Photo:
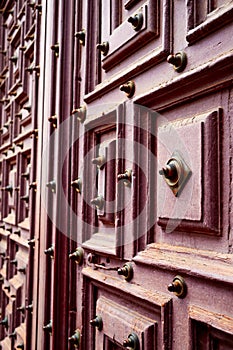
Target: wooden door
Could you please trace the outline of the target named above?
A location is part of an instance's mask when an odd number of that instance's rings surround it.
[[[126,348],[140,350],[227,350],[233,348],[232,265],[232,76],[232,20],[233,2],[228,0],[80,0],[4,1],[1,5],[1,53],[0,60],[1,128],[0,165],[2,188],[0,202],[1,213],[0,244],[2,289],[0,296],[2,313],[0,334],[2,349],[46,349],[117,350]]]
[[[83,99],[86,105],[86,118],[80,125],[80,129],[84,134],[82,184],[83,209],[82,214],[82,234],[77,246],[84,248],[84,262],[78,269],[83,277],[78,277],[83,286],[82,303],[82,323],[78,324],[82,337],[81,344],[84,349],[121,349],[125,347],[132,349],[227,349],[232,347],[231,269],[232,265],[230,219],[230,199],[231,167],[229,163],[231,116],[231,74],[229,70],[232,59],[232,39],[224,40],[233,28],[229,21],[233,3],[226,1],[163,1],[88,1],[89,9],[93,7],[95,12],[87,11],[86,34],[86,48],[82,53],[85,58],[86,79]],[[108,160],[109,146],[114,139],[115,162]],[[114,199],[114,208],[110,211],[111,199]]]

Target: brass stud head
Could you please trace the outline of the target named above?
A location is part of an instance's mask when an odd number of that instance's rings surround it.
[[[30,305],[25,306],[25,308],[27,311],[31,311],[32,313],[33,309],[33,304],[28,304]]]
[[[72,181],[71,184],[71,185],[77,192],[81,194],[82,188],[82,182],[81,178],[78,177],[77,179]]]
[[[18,58],[18,57],[14,55],[15,56],[12,56],[8,59],[15,64],[17,62]]]
[[[35,192],[37,188],[37,182],[33,182],[29,184],[29,190],[33,189]]]
[[[33,9],[34,9],[35,5],[35,1],[31,1],[33,2],[28,2],[28,6]]]
[[[52,189],[50,190],[54,193],[56,193],[56,182],[53,180],[49,182],[46,184],[46,188],[47,187],[50,189]]]
[[[9,261],[10,263],[11,264],[15,266],[17,266],[18,263],[16,259],[11,260]]]
[[[59,55],[59,43],[57,43],[55,44],[50,46],[51,50],[54,51],[55,56],[58,57]]]
[[[73,253],[69,254],[69,257],[70,259],[75,261],[78,265],[82,265],[84,258],[84,250],[80,247],[78,247]]]
[[[103,209],[104,205],[104,200],[103,195],[102,197],[101,195],[91,200],[91,204],[94,205],[95,205],[96,209],[100,209],[99,210]]]
[[[25,180],[29,180],[30,173],[28,172],[24,172],[26,173],[22,173],[21,176],[21,177],[27,179]]]
[[[131,263],[125,263],[122,268],[117,269],[118,275],[120,275],[124,276],[124,277],[126,281],[130,281],[133,277],[133,268]]]
[[[99,156],[97,157],[92,159],[92,164],[96,165],[100,168],[101,168],[105,165],[106,161],[105,157],[103,156]]]
[[[181,155],[178,151],[175,151],[164,167],[160,170],[159,169],[159,174],[163,176],[165,181],[170,188],[174,194],[174,195],[178,197],[192,173],[191,170],[184,160]]]
[[[76,116],[78,120],[82,123],[85,121],[86,117],[86,106],[84,105],[82,106],[78,107],[80,108],[74,109],[72,110],[71,114]]]
[[[69,336],[68,341],[72,343],[75,347],[79,348],[81,340],[81,333],[79,329],[77,329],[74,334],[70,337]]]
[[[39,11],[40,13],[42,10],[42,4],[36,4],[35,7],[35,9]]]
[[[173,65],[174,70],[177,72],[181,72],[186,68],[187,62],[187,56],[185,52],[183,51],[181,51],[175,54],[172,54],[167,57],[167,62]]]
[[[33,72],[33,66],[28,66],[30,67],[26,67],[25,70],[26,71],[30,74],[34,73]]]
[[[136,333],[131,333],[127,336],[129,337],[123,341],[123,347],[129,348],[133,350],[139,350],[140,346],[139,339]]]
[[[4,188],[3,189],[8,192],[9,192],[12,197],[13,191],[13,187],[10,185],[8,185]]]
[[[176,276],[173,280],[171,284],[168,285],[168,291],[172,292],[179,298],[185,298],[187,294],[187,286],[184,279],[180,276]]]
[[[128,81],[128,82],[120,86],[120,91],[121,91],[125,92],[128,98],[130,98],[134,95],[135,91],[135,83],[132,81]]]
[[[78,37],[79,43],[83,46],[85,46],[85,42],[86,34],[84,29],[83,29],[80,31],[75,33],[74,35],[77,39]]]
[[[27,195],[23,196],[21,196],[20,199],[25,202],[28,203],[29,203],[29,196]]]
[[[104,55],[102,56],[106,56],[108,54],[109,50],[109,42],[105,41],[107,42],[100,43],[96,45],[96,48],[101,51],[101,53]]]
[[[18,306],[16,310],[20,312],[25,313],[25,306],[23,305],[19,307]]]
[[[50,322],[46,325],[43,326],[43,329],[44,331],[49,333],[52,334],[52,320],[50,320]]]
[[[94,319],[90,320],[90,324],[92,327],[96,327],[99,331],[101,331],[103,327],[103,321],[101,316],[97,315]]]
[[[24,267],[20,267],[22,268],[18,268],[17,271],[21,273],[26,274],[26,268]]]
[[[44,254],[49,255],[47,256],[51,256],[49,257],[53,259],[54,257],[54,247],[52,244],[52,246],[45,250],[44,249]]]
[[[142,13],[138,13],[133,16],[131,16],[128,18],[128,22],[132,24],[133,28],[135,31],[139,31],[142,28],[143,24],[143,15]]]
[[[34,249],[35,245],[35,239],[29,239],[27,243],[28,243],[29,247],[33,247]]]
[[[4,326],[6,328],[8,328],[8,319],[6,316],[4,319],[0,321],[0,324]]]
[[[125,172],[126,173],[120,174],[117,175],[117,179],[118,181],[122,180],[124,181],[124,185],[126,186],[130,186],[132,181],[132,170],[130,169],[126,169]]]
[[[58,119],[56,115],[52,115],[54,116],[50,116],[48,119],[48,120],[51,124],[53,127],[53,128],[57,128],[57,123]]]

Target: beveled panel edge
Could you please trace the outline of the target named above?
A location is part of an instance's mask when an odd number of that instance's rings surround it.
[[[201,250],[179,246],[172,246],[167,244],[157,243],[153,243],[148,245],[146,250],[143,251],[133,258],[133,262],[137,264],[152,266],[163,270],[172,271],[178,271],[182,274],[205,279],[212,281],[225,283],[231,285],[233,284],[232,266],[233,264],[233,255],[213,252],[205,250]]]
[[[132,283],[126,283],[125,280],[115,277],[106,274],[97,270],[94,270],[90,267],[86,267],[82,269],[82,274],[86,277],[93,281],[104,285],[112,289],[119,290],[136,298],[145,301],[149,302],[157,307],[162,308],[168,303],[172,302],[172,298],[160,292],[148,290],[140,286],[136,285]]]
[[[202,39],[211,33],[216,31],[225,25],[232,21],[233,11],[233,3],[232,1],[227,5],[225,5],[219,8],[207,15],[207,19],[205,21],[194,28],[189,30],[187,34],[186,39],[189,43],[189,46],[193,44],[197,41]]]
[[[170,107],[174,107],[188,101],[190,102],[195,99],[206,94],[219,90],[232,85],[233,76],[232,69],[233,49],[231,51],[221,56],[210,62],[208,62],[184,74],[178,76],[172,80],[160,85],[156,87],[148,93],[135,97],[134,103],[142,105],[149,108],[152,108],[158,112],[162,112]]]
[[[232,317],[217,313],[204,309],[194,305],[190,305],[188,310],[189,316],[191,319],[197,321],[202,322],[211,326],[217,329],[230,334],[233,334],[233,319]]]

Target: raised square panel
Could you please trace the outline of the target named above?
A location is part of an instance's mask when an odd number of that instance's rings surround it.
[[[148,1],[134,10],[131,15],[125,14],[127,17],[109,36],[106,30],[107,26],[105,18],[103,18],[102,27],[102,31],[103,41],[109,41],[109,52],[107,56],[103,60],[103,69],[108,70],[112,68],[127,57],[144,46],[150,41],[155,39],[160,34],[159,25],[159,5],[157,0],[155,1],[148,0]],[[143,18],[142,26],[139,30],[135,30],[132,25],[132,24],[128,22],[128,17],[137,15],[141,14]]]
[[[81,271],[84,277],[84,288],[86,300],[89,306],[88,311],[85,315],[84,323],[89,325],[85,328],[85,336],[88,341],[88,348],[103,349],[108,349],[107,345],[116,344],[121,350],[123,347],[123,341],[127,338],[130,333],[136,333],[139,339],[140,345],[140,350],[161,350],[171,350],[172,342],[172,299],[165,294],[155,291],[148,290],[137,284],[131,283],[130,284],[115,276],[107,275],[100,270],[94,269],[91,267],[86,267]],[[94,329],[89,326],[90,319],[94,319],[95,315],[101,316],[103,325],[102,329]]]
[[[87,248],[115,255],[119,247],[117,240],[117,224],[116,226],[117,210],[116,193],[117,185],[116,176],[118,169],[118,165],[116,161],[118,144],[116,135],[119,134],[119,130],[116,126],[116,113],[114,110],[93,124],[90,122],[87,126],[88,132],[86,133],[87,143],[86,156],[84,162],[83,179],[83,188],[82,193],[84,201],[83,222],[89,222],[83,229],[84,234],[83,237],[83,246]]]
[[[201,1],[197,0],[189,0],[187,8],[188,10],[188,32],[186,38],[190,45],[217,30],[228,23],[232,21],[233,9],[233,1],[223,0],[216,0],[218,1],[208,0]]]
[[[135,333],[138,337],[140,345],[140,349],[143,350],[156,349],[156,334],[157,324],[154,320],[144,316],[140,313],[133,311],[130,309],[116,303],[102,296],[97,302],[97,306],[96,311],[97,315],[101,315],[103,322],[103,332],[96,331],[96,350],[102,350],[105,348],[104,345],[106,338],[111,339],[113,343],[122,344],[127,339],[129,334]]]
[[[233,350],[233,320],[231,317],[225,316],[221,314],[214,313],[192,305],[189,309],[189,315],[191,322],[192,338],[192,342],[193,346],[192,349],[197,350]]]
[[[158,181],[157,185],[158,189],[157,205],[158,215],[158,224],[161,225],[166,232],[179,231],[188,231],[191,227],[193,232],[202,232],[219,235],[221,232],[221,223],[219,220],[221,212],[221,153],[220,149],[221,143],[221,109],[189,118],[166,123],[159,127],[158,132],[158,166],[160,170],[166,165],[174,152],[178,152],[191,170],[191,175],[187,180],[178,196],[175,196],[171,189],[166,182],[163,176],[158,174]]]

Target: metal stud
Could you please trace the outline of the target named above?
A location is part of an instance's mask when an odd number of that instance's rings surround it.
[[[15,266],[17,266],[18,262],[16,259],[11,260],[9,261],[10,263],[11,264]]]
[[[135,31],[139,31],[142,28],[143,24],[143,15],[142,13],[138,13],[133,16],[131,16],[128,18],[128,22],[132,24],[133,28]]]
[[[8,319],[6,316],[4,319],[0,321],[0,324],[6,328],[8,328]]]
[[[75,181],[74,179],[71,183],[71,186],[79,193],[81,193],[82,189],[82,182],[81,178],[78,177]]]
[[[50,47],[52,51],[54,51],[55,56],[58,57],[59,55],[59,43],[55,43],[57,44],[51,45],[51,47]]]
[[[140,346],[139,339],[136,333],[132,333],[130,334],[129,334],[127,339],[123,341],[123,347],[124,347],[134,350],[139,350]]]
[[[84,257],[84,250],[80,247],[78,247],[73,253],[69,254],[69,258],[75,261],[78,265],[82,265]]]
[[[78,107],[80,108],[74,109],[72,111],[72,115],[75,115],[80,122],[83,123],[85,121],[86,117],[86,106],[84,105],[82,106]]]
[[[131,169],[127,169],[126,168],[125,173],[121,174],[118,174],[117,177],[118,181],[122,180],[124,181],[124,185],[126,186],[130,186],[130,185],[132,181],[132,171]]]
[[[106,158],[103,156],[99,156],[97,157],[92,159],[92,164],[94,164],[98,166],[100,168],[101,168],[105,165],[106,161]]]
[[[29,203],[29,196],[27,195],[23,196],[21,196],[20,199],[21,200],[27,203]]]
[[[165,166],[160,170],[159,169],[159,174],[162,175],[165,181],[172,191],[175,196],[178,197],[192,173],[191,170],[181,155],[178,151],[175,151],[167,162]]]
[[[83,29],[80,31],[75,33],[74,36],[79,39],[80,44],[83,46],[85,46],[85,40],[86,34],[84,29]]]
[[[81,334],[80,330],[77,329],[74,334],[70,337],[68,338],[69,342],[71,342],[75,347],[79,348],[81,339]]]
[[[103,327],[103,321],[101,316],[97,315],[94,319],[90,320],[90,324],[92,327],[96,327],[99,331],[101,331]]]
[[[52,258],[54,258],[54,247],[52,244],[52,246],[45,250],[44,249],[44,253]]]
[[[172,292],[179,298],[185,298],[187,294],[187,286],[184,279],[180,276],[176,276],[173,280],[171,284],[168,285],[168,291]]]
[[[35,239],[29,239],[27,243],[28,243],[29,247],[33,247],[34,249],[35,245]]]
[[[177,72],[181,72],[186,68],[187,62],[187,56],[185,52],[183,51],[181,51],[175,54],[172,54],[167,57],[167,62],[173,65],[174,70]]]
[[[32,312],[33,310],[33,304],[32,303],[30,304],[26,306],[25,305],[25,310]]]
[[[128,82],[120,86],[120,90],[126,93],[127,97],[130,98],[134,95],[135,91],[135,83],[132,81],[128,81]]]
[[[48,120],[52,125],[54,128],[57,128],[57,117],[58,116],[54,115],[50,117],[49,116]]]
[[[97,209],[101,210],[103,208],[104,204],[104,198],[101,196],[97,196],[99,197],[94,198],[91,200],[91,204],[96,206],[96,210]]]
[[[122,268],[117,269],[118,275],[120,275],[124,276],[124,277],[126,281],[130,281],[133,277],[133,268],[131,263],[125,263]]]
[[[37,182],[33,182],[29,184],[29,190],[33,189],[35,192],[37,188]]]
[[[107,42],[100,43],[96,45],[96,48],[101,51],[101,53],[104,55],[102,56],[106,56],[108,54],[109,50],[109,42],[105,41]]]
[[[17,271],[21,273],[26,274],[26,268],[24,267],[20,267],[22,268],[18,268]]]
[[[24,172],[26,173],[22,173],[21,176],[21,177],[27,179],[25,180],[29,180],[30,173],[28,172]]]
[[[15,56],[12,56],[8,59],[15,64],[16,64],[16,63],[18,59],[18,57],[14,55]]]
[[[46,184],[46,187],[50,188],[53,193],[57,192],[56,191],[56,182],[53,180],[49,182]]]
[[[52,322],[50,319],[50,322],[46,325],[43,326],[43,329],[44,331],[49,333],[52,334]]]
[[[19,307],[18,306],[16,310],[20,312],[25,313],[25,306],[23,305]]]

